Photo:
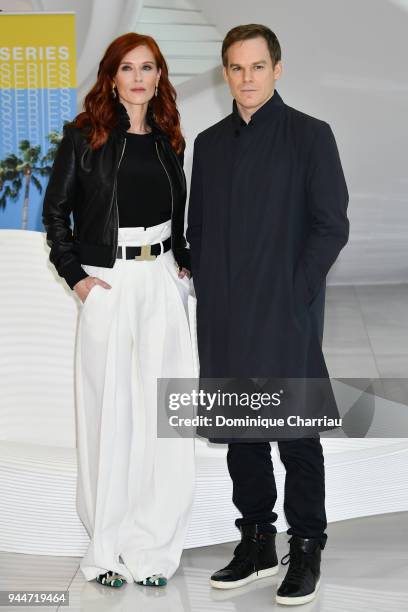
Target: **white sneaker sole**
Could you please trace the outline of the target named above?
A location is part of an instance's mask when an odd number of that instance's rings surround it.
[[[285,597],[276,595],[276,603],[283,605],[298,605],[307,603],[313,600],[316,595],[320,585],[320,577],[316,584],[315,590],[311,593],[307,595],[300,597]]]
[[[271,576],[277,574],[279,570],[279,563],[277,565],[267,569],[259,570],[257,574],[256,572],[243,579],[231,582],[226,582],[214,580],[210,580],[210,585],[215,588],[220,589],[231,589],[238,588],[259,579]]]

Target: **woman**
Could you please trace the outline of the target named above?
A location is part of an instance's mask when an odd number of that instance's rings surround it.
[[[83,303],[79,319],[75,366],[78,468],[77,511],[90,536],[89,549],[79,565],[86,579],[110,586],[121,586],[124,581],[156,586],[164,585],[177,569],[189,521],[193,495],[194,461],[193,439],[166,439],[157,437],[156,379],[194,376],[192,347],[187,314],[187,298],[190,290],[189,255],[184,236],[186,184],[182,166],[184,146],[175,99],[175,91],[169,81],[167,65],[154,39],[130,32],[111,42],[100,64],[96,83],[85,98],[84,111],[65,127],[44,200],[43,218],[52,263]],[[74,222],[72,233],[69,216],[72,210]]]

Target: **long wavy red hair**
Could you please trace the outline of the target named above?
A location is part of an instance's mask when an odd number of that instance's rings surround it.
[[[167,135],[176,153],[180,153],[184,150],[185,142],[180,129],[180,118],[176,103],[176,92],[169,80],[167,64],[156,42],[152,37],[131,32],[120,36],[110,43],[100,63],[96,82],[84,99],[84,111],[79,114],[72,123],[76,126],[86,130],[87,138],[91,148],[96,149],[103,145],[107,140],[110,132],[117,124],[116,101],[112,94],[112,81],[124,56],[137,46],[146,45],[153,53],[157,67],[161,72],[158,88],[158,95],[153,97],[149,102],[149,109],[155,122]]]

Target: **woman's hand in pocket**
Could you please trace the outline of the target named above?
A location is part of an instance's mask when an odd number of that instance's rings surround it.
[[[86,300],[88,295],[94,286],[98,284],[107,289],[111,289],[110,285],[101,279],[96,277],[88,276],[77,283],[73,288],[83,304]]]
[[[187,269],[183,267],[182,269],[178,268],[178,274],[179,278],[184,278],[186,275],[189,280],[191,276],[191,272]]]

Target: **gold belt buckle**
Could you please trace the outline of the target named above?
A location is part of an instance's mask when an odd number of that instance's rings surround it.
[[[135,260],[142,261],[150,261],[155,260],[157,256],[151,254],[151,245],[141,245],[141,251],[140,255],[135,256]]]

